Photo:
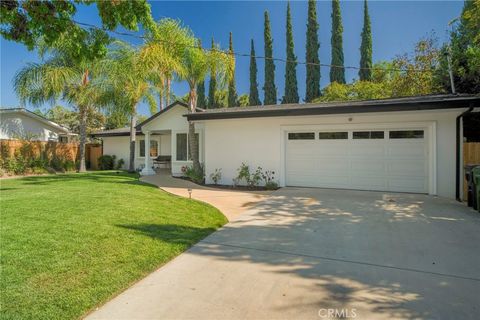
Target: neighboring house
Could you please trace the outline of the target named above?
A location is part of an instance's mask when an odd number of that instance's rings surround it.
[[[188,158],[188,120],[194,121],[199,138],[200,160],[204,165],[207,183],[211,183],[209,175],[217,168],[222,169],[222,184],[231,184],[242,162],[248,164],[253,171],[258,166],[275,172],[275,176],[281,186],[316,187],[422,193],[455,198],[460,198],[463,171],[462,164],[462,114],[480,106],[480,97],[468,95],[436,95],[426,96],[365,101],[225,108],[189,113],[185,104],[176,102],[137,126],[138,133],[135,164],[145,175],[156,174],[152,169],[152,159],[158,155],[172,155],[171,173],[175,176],[182,175],[181,166],[192,165]],[[98,132],[93,135],[103,139],[104,154],[112,154],[124,159],[128,168],[129,134],[127,129]],[[150,147],[150,153],[145,153],[145,141]]]
[[[77,134],[72,133],[66,128],[39,115],[24,108],[5,108],[0,110],[0,139],[25,139],[39,141],[49,141],[70,142],[71,138]]]

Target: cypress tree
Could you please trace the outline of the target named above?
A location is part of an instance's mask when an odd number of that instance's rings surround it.
[[[267,11],[265,11],[264,18],[265,18],[264,27],[264,39],[265,61],[265,81],[263,89],[264,91],[264,104],[268,105],[277,104],[277,97],[276,88],[274,80],[275,67],[273,59],[273,42],[271,34],[269,16]]]
[[[231,69],[232,67],[231,79],[229,79],[228,92],[228,107],[233,107],[238,106],[238,98],[236,90],[235,79],[235,60],[234,56],[233,45],[232,32],[230,32],[229,37],[229,54],[231,55],[232,63],[231,61],[232,64]]]
[[[332,0],[332,26],[331,45],[332,49],[331,58],[331,65],[333,65],[330,70],[330,82],[336,82],[341,84],[345,83],[344,59],[343,48],[343,27],[341,17],[340,4],[339,0]]]
[[[208,95],[208,107],[209,109],[216,108],[217,106],[215,99],[215,94],[217,85],[216,76],[216,70],[212,68],[210,76],[209,88]],[[212,44],[211,48],[215,50],[215,46],[213,36],[212,38]]]
[[[297,82],[296,65],[297,67],[296,57],[294,53],[294,45],[292,27],[291,20],[291,16],[290,3],[287,4],[286,29],[286,52],[287,60],[285,74],[285,87],[284,96],[281,103],[298,103],[299,101]]]
[[[250,82],[249,101],[249,105],[252,106],[261,105],[261,102],[259,96],[257,78],[257,67],[255,55],[254,41],[251,38],[251,43],[250,64]]]
[[[362,38],[360,50],[361,55],[360,62],[359,78],[363,81],[370,81],[372,78],[372,44],[371,23],[369,14],[368,9],[367,0],[364,0],[364,23],[362,32],[361,36]]]
[[[197,86],[197,107],[200,108],[204,109],[207,108],[207,102],[205,94],[205,83],[203,80],[199,82]],[[202,45],[200,40],[199,39],[198,44],[199,48],[202,48]]]
[[[317,21],[316,8],[316,0],[309,0],[308,5],[308,15],[306,39],[306,88],[305,101],[310,102],[321,95],[320,88],[320,79],[321,75],[319,63],[320,63],[318,52],[320,46],[318,38],[318,30],[319,26]]]

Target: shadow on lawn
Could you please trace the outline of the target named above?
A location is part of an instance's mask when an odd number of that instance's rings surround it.
[[[159,225],[161,224],[118,224],[117,227],[125,228],[155,239],[170,243],[190,245],[205,237],[216,230],[213,228],[201,228],[186,226],[171,224]]]

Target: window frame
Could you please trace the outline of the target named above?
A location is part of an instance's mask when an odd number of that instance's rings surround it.
[[[409,140],[415,139],[413,140],[425,139],[425,130],[423,129],[405,129],[403,130],[389,130],[388,134],[388,138],[391,140],[400,140],[404,139]],[[409,137],[391,137],[391,133],[393,133],[394,132],[413,132],[413,136]],[[421,132],[421,137],[418,137],[414,135],[417,133],[418,133]]]
[[[192,162],[191,155],[190,156],[189,136],[188,132],[176,132],[175,135],[175,147],[174,145],[175,151],[175,156],[173,161],[178,162]],[[186,156],[187,154],[186,160],[178,160],[178,151],[177,147],[178,143],[178,135],[186,135],[187,138],[186,143]],[[195,132],[195,135],[198,136],[198,147],[199,157],[201,160],[201,141],[200,132]]]
[[[311,131],[301,132],[296,131],[294,132],[288,132],[287,135],[287,140],[296,141],[307,141],[316,140],[316,136],[315,131]],[[291,135],[301,135],[303,134],[307,134],[311,135],[312,138],[291,138]]]
[[[335,140],[349,140],[349,132],[347,131],[319,131],[318,134],[318,140],[324,141]],[[345,137],[327,137],[322,138],[321,135],[323,134],[342,134],[342,136],[345,135]]]
[[[352,140],[384,140],[386,135],[385,134],[385,130],[353,130],[352,133]],[[368,137],[355,137],[355,133],[367,133],[369,134]],[[372,137],[372,133],[382,133],[382,137]]]
[[[144,159],[145,157],[145,153],[142,157],[141,152],[141,142],[142,140],[145,145],[145,138],[140,138],[142,139],[138,139],[138,158]],[[160,153],[160,142],[156,139],[152,139],[152,137],[150,137],[150,145],[153,142],[157,143],[157,156],[151,156],[150,154],[150,158],[155,157],[157,157]],[[151,147],[150,148],[151,150]]]

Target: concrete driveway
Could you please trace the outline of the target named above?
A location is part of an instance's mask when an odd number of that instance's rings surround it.
[[[454,201],[421,195],[301,188],[283,188],[189,250],[133,286],[89,316],[88,319],[333,319],[338,318],[361,319],[480,319],[480,214]]]

